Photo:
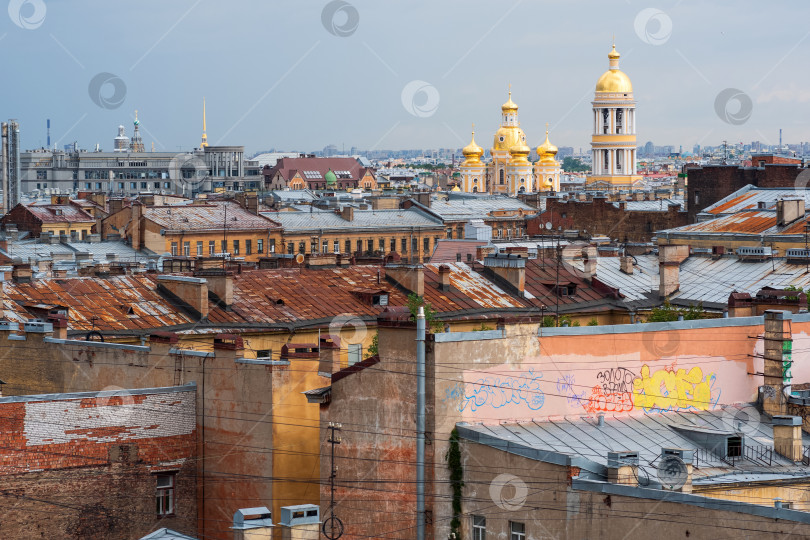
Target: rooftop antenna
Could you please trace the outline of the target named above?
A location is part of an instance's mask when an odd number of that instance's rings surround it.
[[[202,135],[200,149],[203,149],[208,146],[207,140],[206,125],[206,110],[205,99],[204,97],[203,110],[203,133]]]
[[[51,145],[50,128],[50,119],[46,119],[47,131],[46,129],[47,137],[47,146],[49,149]]]

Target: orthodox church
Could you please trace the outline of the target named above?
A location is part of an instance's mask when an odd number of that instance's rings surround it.
[[[550,142],[547,128],[545,141],[537,148],[538,160],[533,163],[528,159],[531,152],[518,119],[518,106],[513,102],[510,89],[508,101],[502,105],[501,124],[494,136],[493,144],[490,150],[491,161],[483,162],[484,150],[475,142],[473,130],[471,143],[462,149],[464,160],[459,167],[461,179],[460,189],[465,192],[513,195],[546,191],[559,191],[561,167],[556,158],[558,149]],[[608,55],[609,68],[597,81],[593,103],[592,148],[592,170],[586,181],[586,188],[611,191],[632,189],[641,183],[642,177],[637,174],[635,106],[632,84],[628,76],[619,69],[619,55],[614,46]]]

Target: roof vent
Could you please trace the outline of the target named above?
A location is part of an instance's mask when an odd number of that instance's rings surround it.
[[[316,524],[320,524],[320,510],[318,506],[311,504],[281,507],[281,525],[289,527],[294,527],[299,525]]]
[[[234,515],[232,528],[236,530],[242,530],[266,528],[273,527],[271,511],[266,507],[255,507],[253,508],[246,508],[237,510]]]

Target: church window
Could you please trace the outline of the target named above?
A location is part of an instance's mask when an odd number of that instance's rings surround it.
[[[524,184],[525,183],[525,179],[523,178],[521,178],[520,181],[521,184]]]
[[[504,171],[502,168],[499,173],[499,182],[502,186],[504,183]]]
[[[499,139],[500,142],[504,142],[504,137],[502,136],[500,136]]]

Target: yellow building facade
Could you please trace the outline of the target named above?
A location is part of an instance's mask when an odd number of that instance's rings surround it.
[[[470,193],[502,194],[512,196],[523,193],[531,193],[543,191],[559,191],[561,167],[556,160],[557,147],[550,143],[547,130],[545,142],[537,148],[538,160],[535,164],[528,159],[532,149],[527,145],[527,139],[518,119],[518,107],[512,99],[510,90],[508,101],[502,105],[501,123],[495,134],[490,152],[491,161],[483,163],[484,150],[474,140],[474,130],[470,144],[463,148],[462,153],[465,159],[459,167],[461,178],[461,190]]]
[[[595,90],[595,98],[592,103],[593,111],[592,140],[592,170],[586,181],[586,187],[608,191],[629,190],[641,182],[642,177],[637,174],[636,137],[636,115],[632,84],[629,77],[619,69],[619,55],[614,46],[608,55],[609,69],[598,79]]]

